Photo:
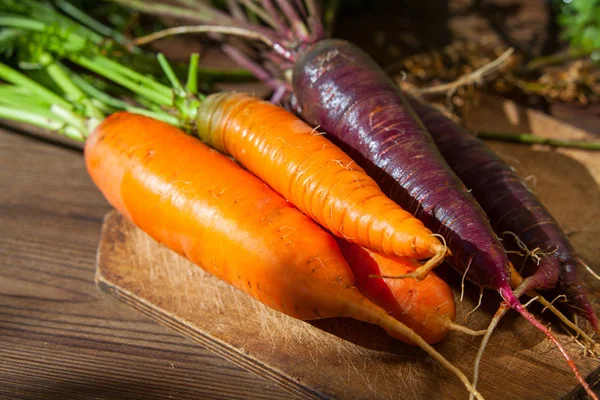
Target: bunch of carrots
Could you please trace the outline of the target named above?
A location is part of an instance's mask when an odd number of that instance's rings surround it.
[[[431,346],[452,330],[481,334],[454,323],[455,307],[451,288],[431,271],[446,259],[475,284],[498,291],[508,306],[501,306],[493,325],[510,306],[556,343],[586,391],[596,398],[562,345],[519,301],[519,295],[561,284],[598,333],[598,321],[580,287],[575,274],[562,265],[571,262],[568,257],[528,271],[524,280],[513,270],[493,228],[512,230],[528,246],[565,245],[565,254],[573,254],[556,223],[543,231],[521,228],[523,211],[485,198],[486,194],[508,190],[533,202],[537,199],[518,191],[522,184],[490,151],[417,100],[406,98],[368,57],[349,43],[325,39],[316,2],[245,2],[230,2],[231,16],[198,2],[196,21],[209,14],[213,25],[181,30],[236,34],[263,41],[251,55],[225,41],[222,49],[274,88],[276,101],[284,101],[308,123],[287,110],[245,94],[225,92],[204,96],[198,92],[198,55],[191,56],[185,86],[163,55],[157,57],[167,81],[137,72],[119,62],[125,43],[120,35],[61,0],[62,10],[30,0],[7,0],[1,7],[0,23],[19,58],[41,70],[36,79],[0,63],[0,117],[47,128],[85,142],[85,162],[92,180],[116,209],[156,240],[273,309],[303,320],[334,317],[349,317],[381,326],[394,338],[418,346],[457,376],[473,397],[483,398],[468,378]],[[474,187],[472,166],[461,166],[443,151],[455,140],[467,151],[478,151],[476,168],[488,167],[499,178],[473,197],[462,182]],[[594,340],[547,303],[565,321],[592,345]],[[264,25],[246,19],[241,3],[263,20]],[[125,50],[137,57],[148,57],[140,48],[130,46]],[[548,218],[541,204],[535,218]],[[284,80],[289,70],[293,70],[292,81]],[[127,88],[127,102],[120,97]]]

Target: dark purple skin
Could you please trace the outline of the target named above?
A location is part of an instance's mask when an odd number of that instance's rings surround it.
[[[368,55],[348,42],[328,39],[319,42],[302,53],[293,72],[293,90],[303,118],[326,132],[328,137],[343,149],[374,178],[388,196],[423,222],[428,228],[444,237],[452,253],[450,263],[479,286],[510,293],[508,259],[503,247],[489,224],[483,211],[463,184],[447,165],[430,136],[416,117],[397,87]]]
[[[512,237],[503,235],[504,232],[513,232],[531,250],[538,248],[543,254],[538,266],[530,257],[525,269],[532,273],[525,284],[528,289],[553,289],[559,281],[560,288],[567,297],[569,304],[581,313],[592,325],[596,332],[600,332],[597,317],[586,294],[577,273],[578,261],[568,240],[557,222],[510,166],[505,163],[481,141],[457,124],[447,118],[438,110],[415,99],[407,97],[411,106],[427,128],[441,153],[449,165],[472,193],[490,219],[492,226],[497,234],[504,237],[504,245],[510,250],[519,250]]]

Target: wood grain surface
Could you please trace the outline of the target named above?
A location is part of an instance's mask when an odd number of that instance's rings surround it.
[[[102,288],[133,307],[239,365],[275,382],[285,390],[299,398],[378,399],[406,398],[417,399],[439,398],[450,399],[465,399],[466,393],[461,383],[418,350],[392,340],[381,329],[357,322],[339,319],[307,323],[293,319],[263,306],[246,295],[221,282],[159,244],[114,212],[107,216],[99,249],[97,281]],[[482,365],[480,389],[487,399],[532,399],[583,398],[570,371],[554,346],[515,313],[506,317],[491,341]],[[559,153],[534,150],[524,146],[494,143],[493,148],[525,176],[537,176],[536,192],[571,236],[573,244],[585,260],[597,269],[600,252],[595,240],[600,234],[599,224],[590,222],[600,219],[600,192],[588,170],[576,161]],[[480,340],[457,333],[453,333],[436,347],[463,370],[469,370]],[[560,337],[584,374],[593,385],[600,380],[600,363],[598,359],[579,355],[581,349],[567,334]],[[483,307],[468,319],[468,325],[478,330],[485,327],[498,304],[497,295],[486,291]],[[465,315],[477,304],[479,291],[472,285],[468,285],[464,302],[459,303],[457,321],[462,322]],[[459,291],[461,278],[452,271],[441,269],[442,275]],[[590,280],[590,294],[598,299],[600,282]],[[540,316],[540,307],[532,307]],[[549,316],[546,322],[556,322]]]

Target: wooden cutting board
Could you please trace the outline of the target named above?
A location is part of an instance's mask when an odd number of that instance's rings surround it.
[[[114,211],[106,216],[98,253],[97,280],[100,287],[133,307],[237,364],[273,381],[298,398],[369,399],[414,398],[464,399],[467,395],[461,383],[420,351],[391,339],[379,328],[351,320],[335,319],[308,323],[292,319],[260,304],[241,292],[228,286],[157,243]],[[490,344],[483,362],[480,389],[487,399],[537,399],[584,398],[571,373],[555,348],[544,337],[515,315],[509,314],[501,324]],[[600,191],[586,168],[576,161],[564,155],[511,144],[494,144],[493,148],[513,163],[524,176],[536,176],[536,191],[571,236],[572,242],[583,258],[596,270],[600,269],[600,247],[596,244],[600,233]],[[465,371],[469,371],[480,339],[457,333],[452,333],[436,348]],[[600,382],[600,363],[598,359],[581,356],[581,348],[567,335],[559,334],[585,376],[594,384]],[[495,293],[485,292],[483,306],[470,317],[465,324],[476,329],[485,327],[499,302]],[[473,285],[467,285],[465,299],[458,304],[458,322],[465,323],[463,317],[477,302],[480,293]],[[443,266],[438,272],[456,289],[458,302],[460,275]],[[586,275],[592,297],[599,299],[600,284]],[[541,314],[541,308],[534,305],[532,310],[546,318],[548,312]],[[546,322],[552,322],[558,331],[558,323],[549,316]]]

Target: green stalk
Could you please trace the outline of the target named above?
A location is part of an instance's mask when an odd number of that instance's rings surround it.
[[[597,151],[600,151],[600,141],[571,140],[547,138],[533,135],[528,133],[522,134],[511,134],[492,132],[481,132],[476,135],[478,138],[494,140],[530,144],[542,144],[557,147],[573,148]]]
[[[86,81],[78,75],[73,75],[72,78],[75,83],[89,96],[98,100],[100,104],[107,106],[107,113],[109,107],[118,110],[122,110],[146,116],[180,127],[181,124],[178,118],[161,110],[155,111],[133,106],[102,91]]]
[[[38,114],[38,113],[8,106],[0,106],[0,118],[28,124],[49,130],[55,131],[61,133],[67,137],[79,141],[85,141],[86,136],[83,132],[87,132],[87,128],[82,132],[75,127],[66,125],[65,123],[58,118],[49,118],[46,116]]]
[[[106,68],[110,68],[125,77],[135,81],[139,84],[151,89],[169,99],[171,99],[173,95],[171,88],[158,82],[153,76],[147,76],[108,58],[104,56],[98,55],[94,57],[96,62],[103,64]]]
[[[88,136],[90,132],[86,124],[87,118],[81,116],[76,113],[69,108],[64,108],[60,106],[56,105],[52,105],[49,110],[60,119],[65,122],[66,125],[74,128],[81,132],[83,137],[84,138]]]
[[[26,29],[31,31],[42,32],[46,29],[46,25],[42,22],[38,21],[28,18],[11,16],[0,16],[0,25],[4,27],[9,27],[22,29]]]
[[[116,98],[109,95],[88,82],[80,76],[76,74],[72,74],[71,79],[86,95],[90,97],[98,100],[110,108],[124,110],[129,105],[124,101]]]
[[[66,14],[87,27],[105,37],[110,37],[116,42],[122,45],[126,45],[128,41],[124,35],[117,31],[97,21],[89,16],[67,1],[65,0],[56,0],[56,5]]]
[[[49,25],[31,19],[16,17],[0,17],[0,25],[6,25],[35,32],[32,42],[37,52],[39,61],[48,75],[65,94],[66,100],[9,67],[0,65],[0,78],[16,85],[33,93],[42,93],[44,104],[33,104],[25,100],[32,100],[32,96],[27,96],[19,103],[25,106],[21,113],[15,113],[15,107],[4,107],[3,117],[29,123],[58,131],[72,138],[83,140],[104,115],[101,110],[120,109],[158,119],[173,125],[190,129],[193,125],[199,102],[198,98],[185,90],[164,55],[158,55],[159,64],[165,73],[173,88],[164,85],[153,78],[140,73],[102,55],[100,46],[96,47],[88,37],[87,28],[61,15],[43,15],[43,20],[53,20],[57,22]],[[137,107],[115,98],[90,84],[60,63],[55,57],[67,59],[131,91],[141,97],[140,104],[147,104],[149,109]],[[199,56],[194,55],[188,73],[187,87],[197,92]],[[59,4],[65,7],[81,21],[105,33],[100,26],[94,25],[93,20],[86,20],[87,16],[63,0],[59,0]],[[56,13],[53,8],[40,5],[41,9],[32,4],[32,13]],[[177,116],[165,112],[163,107],[174,107],[178,112]],[[80,107],[73,107],[78,103],[85,105],[85,114]],[[18,93],[14,90],[5,90],[13,97]],[[42,40],[38,33],[49,36],[49,40]]]
[[[184,127],[181,121],[178,117],[162,112],[157,112],[149,110],[144,108],[129,106],[125,111],[132,113],[143,115],[151,118],[159,120],[179,128]]]
[[[544,67],[554,65],[561,64],[565,62],[583,58],[587,58],[591,56],[595,51],[600,51],[600,48],[588,49],[583,49],[571,48],[567,52],[558,54],[554,54],[547,56],[538,57],[528,62],[525,66],[522,71],[525,72],[529,72],[537,70]]]
[[[101,44],[104,38],[92,30],[84,26],[57,12],[55,8],[47,3],[37,0],[17,0],[18,5],[14,8],[7,6],[8,9],[18,14],[25,15],[29,20],[44,24],[46,29],[50,26],[60,26],[64,29],[66,26],[71,31],[77,34],[84,34],[87,39],[92,41],[96,44]],[[27,9],[23,10],[23,6],[27,7]]]
[[[111,68],[115,63],[107,59],[101,60],[105,57],[99,56],[94,56],[90,58],[81,56],[72,57],[72,60],[81,66],[122,86],[147,99],[160,105],[169,106],[173,104],[172,94],[166,96],[161,93],[157,93],[154,89],[145,86],[141,83],[125,77],[113,68]]]
[[[64,123],[54,116],[52,117],[45,115],[41,115],[36,112],[34,112],[10,106],[0,105],[0,118],[28,124],[40,127],[45,129],[56,130],[61,129],[64,125]]]
[[[71,49],[72,53],[66,55],[77,63],[82,62],[84,67],[89,69],[103,76],[102,72],[105,68],[112,71],[116,71],[123,76],[122,82],[126,76],[135,81],[137,85],[127,87],[124,83],[118,82],[132,91],[134,87],[145,86],[153,89],[149,90],[141,89],[145,96],[148,96],[160,104],[167,105],[172,103],[172,94],[169,88],[157,82],[153,79],[147,77],[117,63],[101,55],[87,56],[75,53],[85,51],[87,46],[86,39],[71,31],[67,38],[62,38],[68,42],[58,52],[69,50],[70,45],[76,49]],[[48,27],[43,23],[28,18],[16,17],[0,17],[0,26],[8,26],[30,30],[36,32],[44,32]],[[81,25],[73,24],[69,19],[67,25],[72,26],[74,30],[82,30]],[[160,94],[164,97],[159,98]]]
[[[173,88],[179,96],[185,95],[184,89],[169,63],[163,53],[158,53],[157,57],[159,64],[170,82]]]
[[[21,110],[24,112],[32,113],[40,116],[40,118],[54,119],[57,117],[51,113],[47,106],[43,106],[32,103],[28,103],[26,99],[22,100],[18,100],[15,98],[8,97],[8,98],[2,97],[4,98],[0,98],[0,106],[8,107]]]
[[[188,73],[186,85],[186,92],[196,95],[198,92],[198,67],[200,56],[198,53],[192,53],[190,59]]]
[[[67,96],[71,103],[81,102],[85,107],[88,115],[97,118],[104,118],[104,116],[94,105],[71,79],[67,70],[48,53],[43,53],[40,57],[40,61],[44,66],[48,74]]]
[[[158,60],[160,65],[168,79],[170,80],[176,94],[173,105],[178,110],[182,128],[189,132],[193,132],[193,128],[195,124],[195,120],[200,102],[196,96],[190,96],[189,93],[186,93],[167,60],[162,53],[157,55]],[[195,67],[190,64],[191,69]]]
[[[70,103],[50,90],[34,81],[23,74],[0,62],[0,78],[5,81],[21,87],[29,89],[32,93],[36,93],[36,95],[39,99],[43,100],[48,104],[58,104],[64,107],[70,107]]]
[[[18,107],[35,107],[41,109],[48,107],[48,103],[39,100],[37,96],[27,88],[5,84],[0,86],[0,103],[7,105],[12,105]]]

